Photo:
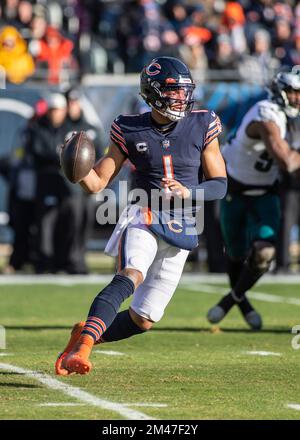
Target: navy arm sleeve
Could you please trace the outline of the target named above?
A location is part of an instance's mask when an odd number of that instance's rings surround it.
[[[192,200],[197,201],[197,190],[204,189],[204,200],[207,201],[218,200],[224,198],[226,194],[227,190],[227,177],[215,177],[217,178],[210,179],[203,182],[198,185],[193,186],[188,189],[191,191],[191,196]]]

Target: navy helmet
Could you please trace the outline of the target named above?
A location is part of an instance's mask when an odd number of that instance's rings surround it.
[[[191,112],[194,102],[192,98],[195,85],[188,67],[181,61],[172,57],[163,56],[153,59],[148,65],[144,67],[141,73],[140,84],[140,94],[147,104],[172,121],[177,121],[181,119]],[[177,90],[182,88],[185,92],[185,96],[184,100],[176,98],[176,99],[165,96],[165,92],[169,90]],[[178,102],[184,103],[183,110],[177,110],[170,108],[174,102]]]

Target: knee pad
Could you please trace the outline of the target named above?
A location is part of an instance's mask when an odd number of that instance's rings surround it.
[[[250,268],[254,271],[263,273],[269,270],[271,262],[275,257],[276,251],[273,243],[265,241],[257,241],[253,243],[250,253],[248,257],[248,263]]]

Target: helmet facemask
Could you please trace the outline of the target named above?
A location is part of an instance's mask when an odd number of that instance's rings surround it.
[[[189,114],[193,108],[194,100],[192,99],[193,93],[195,87],[194,83],[187,84],[185,83],[180,84],[180,83],[169,85],[162,85],[156,81],[151,84],[152,89],[155,93],[154,99],[150,100],[147,99],[148,104],[162,115],[171,120],[172,121],[177,121],[183,118]],[[176,92],[180,91],[185,97],[176,97]],[[174,92],[174,97],[172,97],[172,92]]]

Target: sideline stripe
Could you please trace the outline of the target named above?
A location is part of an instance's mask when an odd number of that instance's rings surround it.
[[[4,275],[0,275],[0,285],[21,285],[44,284],[48,284],[70,286],[81,284],[104,284],[110,282],[114,275],[113,273],[105,275],[97,275],[93,274],[89,275],[28,275],[24,274]],[[184,273],[181,278],[180,285],[194,283],[198,285],[202,283],[223,284],[228,284],[228,277],[224,274],[202,274]],[[300,284],[300,275],[276,275],[266,274],[258,281],[257,285],[272,284],[287,284],[291,285],[296,284]]]
[[[83,402],[102,409],[116,412],[127,419],[136,420],[155,420],[144,413],[134,410],[133,410],[122,404],[112,402],[107,400],[101,399],[89,393],[78,388],[59,381],[46,374],[40,373],[36,371],[27,370],[10,364],[0,363],[0,370],[5,370],[24,375],[29,378],[39,381],[50,389],[60,391],[67,395],[77,399]]]
[[[300,299],[291,297],[284,297],[279,295],[275,295],[263,292],[255,292],[249,291],[251,292],[247,292],[247,296],[250,298],[266,302],[277,303],[291,304],[300,306]],[[181,287],[188,290],[199,292],[210,293],[219,295],[222,294],[226,294],[229,292],[229,288],[224,288],[202,284],[199,284],[199,286],[195,286],[190,284],[183,284]]]
[[[266,356],[282,356],[282,354],[280,353],[265,351],[247,351],[243,353],[251,355]]]

